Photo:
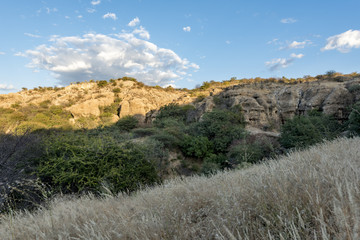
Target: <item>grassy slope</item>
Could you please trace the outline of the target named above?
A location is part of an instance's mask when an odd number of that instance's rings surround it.
[[[68,200],[59,198],[52,203],[50,210],[40,210],[35,213],[14,214],[2,217],[0,227],[0,239],[175,239],[318,239],[360,239],[360,223],[360,138],[338,140],[317,146],[305,151],[292,153],[278,161],[270,161],[247,169],[217,174],[211,178],[199,177],[173,180],[153,189],[145,189],[132,196],[107,197],[101,200],[86,196],[79,199]]]

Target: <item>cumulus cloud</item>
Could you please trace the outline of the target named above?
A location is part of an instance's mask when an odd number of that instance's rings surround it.
[[[97,5],[101,3],[101,0],[94,0],[92,1],[91,2],[92,5]]]
[[[147,84],[164,86],[168,84],[174,84],[176,80],[184,79],[189,77],[191,72],[196,71],[200,67],[196,64],[191,62],[185,58],[181,58],[173,51],[169,49],[161,48],[149,41],[150,36],[144,28],[140,27],[131,32],[123,32],[113,35],[108,35],[92,33],[81,36],[70,36],[66,37],[54,36],[50,39],[49,45],[41,45],[16,55],[28,57],[32,61],[26,66],[36,69],[48,70],[59,80],[61,85],[66,85],[72,82],[82,81],[92,79],[107,79],[128,76],[134,77]]]
[[[88,8],[87,11],[89,13],[93,13],[97,11],[93,8]]]
[[[301,42],[295,41],[294,41],[285,46],[280,48],[280,50],[285,49],[297,49],[304,48],[307,44],[311,44],[311,41],[307,40]]]
[[[280,22],[285,24],[289,24],[297,22],[297,20],[293,18],[284,18],[286,19],[281,19]]]
[[[183,31],[188,32],[192,31],[191,30],[191,27],[189,26],[185,26],[187,27],[183,27]]]
[[[290,56],[290,58],[280,58],[274,59],[265,63],[265,64],[269,69],[270,71],[274,71],[279,69],[288,67],[295,59],[299,59],[305,56],[303,55],[305,54],[296,54],[292,53]]]
[[[141,37],[142,38],[149,40],[150,39],[150,35],[148,31],[147,30],[146,31],[144,27],[140,26],[140,28],[135,29],[133,32],[133,34],[135,34]]]
[[[321,49],[322,51],[335,49],[339,51],[344,53],[348,52],[353,48],[359,48],[360,46],[360,30],[354,30],[350,29],[350,30],[340,34],[332,36],[327,39],[327,43],[325,47]]]
[[[0,85],[0,90],[14,90],[15,89],[13,85],[1,84]]]
[[[110,18],[114,20],[118,19],[117,18],[115,13],[108,13],[104,15],[103,16],[104,19]]]
[[[5,52],[1,52],[0,50],[0,55],[5,55]]]
[[[139,24],[140,23],[140,19],[137,17],[135,18],[128,23],[128,26],[133,27]]]

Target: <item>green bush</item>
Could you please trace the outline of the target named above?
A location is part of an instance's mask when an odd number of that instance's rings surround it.
[[[176,103],[170,103],[170,104],[163,106],[160,108],[159,113],[156,117],[155,124],[157,120],[158,121],[159,121],[166,118],[171,118],[181,120],[183,121],[186,120],[186,113],[188,109],[183,107]]]
[[[199,136],[195,136],[185,135],[181,143],[181,149],[185,156],[200,158],[203,158],[207,156],[213,152],[213,146],[212,142],[209,141],[207,137]]]
[[[46,145],[46,154],[37,160],[38,167],[37,174],[44,183],[48,184],[58,191],[65,193],[83,192],[84,191],[98,192],[103,184],[109,186],[114,193],[121,191],[133,191],[139,188],[140,185],[148,184],[152,184],[159,181],[153,164],[146,160],[143,154],[139,148],[132,144],[120,145],[108,137],[101,138],[95,137],[90,137],[84,134],[71,132],[71,133],[58,134],[49,138]]]
[[[230,167],[228,160],[226,156],[222,154],[209,154],[204,160],[202,167],[201,172],[206,175],[215,173],[220,170],[223,170]]]
[[[108,83],[106,80],[99,80],[101,81],[97,81],[97,86],[100,88],[104,87],[109,84]]]
[[[123,117],[117,121],[116,126],[122,131],[129,131],[137,127],[139,122],[138,121],[136,118],[136,117],[128,115],[128,116]]]
[[[111,91],[113,91],[113,93],[120,93],[121,91],[121,89],[119,88],[115,88]]]
[[[352,93],[356,92],[360,90],[360,84],[355,84],[357,85],[353,85],[348,88],[348,90],[351,94]]]
[[[179,146],[180,144],[180,140],[172,134],[168,132],[164,131],[159,131],[157,134],[150,136],[150,139],[162,142],[163,143],[165,147],[172,149],[173,149]]]
[[[216,109],[211,112],[205,113],[200,121],[194,124],[190,129],[189,133],[196,135],[200,135],[206,137],[213,143],[215,152],[218,153],[222,153],[226,152],[228,147],[234,139],[240,139],[245,135],[243,118],[242,114],[235,109],[234,111],[224,110],[220,110]]]
[[[354,134],[360,135],[360,102],[359,102],[353,106],[352,109],[351,113],[350,113],[348,122],[349,126],[349,130]]]
[[[285,124],[281,128],[281,133],[280,142],[283,147],[288,148],[303,148],[314,144],[322,141],[326,139],[329,140],[334,138],[338,136],[342,130],[342,126],[332,117],[315,111],[311,111],[307,116],[296,116],[292,119],[287,120]]]
[[[153,163],[160,178],[167,174],[168,167],[169,163],[168,159],[169,157],[169,152],[168,148],[166,148],[165,144],[157,140],[153,139],[147,139],[144,141],[140,143],[139,146],[144,155],[147,160]]]
[[[158,131],[154,128],[137,128],[139,129],[135,129],[131,132],[136,136],[134,137],[144,137],[153,135]]]

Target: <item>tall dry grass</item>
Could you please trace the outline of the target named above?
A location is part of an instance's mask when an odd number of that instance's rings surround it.
[[[210,178],[202,177],[195,177],[170,181],[153,189],[145,189],[132,196],[107,197],[101,200],[88,196],[73,200],[59,199],[54,200],[49,210],[41,209],[34,213],[16,213],[2,217],[0,228],[0,239],[360,239],[360,138],[340,139],[317,146],[305,151],[292,153],[285,157],[246,169],[237,171],[220,173]]]

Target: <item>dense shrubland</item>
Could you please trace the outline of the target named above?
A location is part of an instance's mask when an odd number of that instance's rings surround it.
[[[281,129],[281,135],[279,139],[269,137],[265,135],[250,135],[245,129],[245,124],[241,107],[237,106],[230,109],[218,109],[205,113],[199,121],[189,120],[194,107],[190,105],[169,104],[162,107],[152,125],[140,127],[136,117],[128,116],[121,118],[116,124],[81,130],[40,129],[30,132],[19,131],[16,135],[2,135],[2,139],[13,139],[14,145],[7,145],[8,140],[0,141],[3,152],[14,152],[12,156],[2,155],[1,163],[3,168],[11,166],[10,172],[21,179],[31,180],[37,187],[29,187],[37,196],[26,197],[30,195],[24,190],[28,187],[21,188],[13,181],[5,184],[4,193],[8,197],[2,202],[1,211],[12,209],[33,207],[50,197],[59,194],[71,194],[92,193],[100,196],[104,191],[116,194],[120,192],[133,192],[141,187],[157,184],[175,175],[212,174],[218,171],[247,167],[296,148],[305,148],[325,140],[331,140],[341,135],[355,136],[359,134],[360,124],[359,104],[354,105],[348,121],[342,124],[333,118],[315,110],[306,115],[287,120]],[[23,148],[22,145],[27,146],[21,139],[36,139],[36,151],[31,148]],[[33,200],[34,204],[27,203]]]
[[[21,102],[14,104],[9,108],[0,108],[0,132],[15,126],[13,133],[0,135],[0,163],[2,168],[0,206],[0,212],[10,212],[16,209],[33,209],[48,199],[60,194],[79,194],[90,193],[98,197],[105,193],[117,194],[121,192],[131,193],[145,186],[153,186],[177,175],[210,175],[219,171],[245,168],[296,149],[303,149],[326,140],[331,140],[341,136],[353,137],[360,134],[360,102],[350,107],[348,121],[340,123],[332,117],[315,110],[287,120],[281,128],[280,139],[261,134],[254,135],[247,132],[241,107],[225,108],[220,104],[211,112],[207,112],[196,122],[193,117],[195,109],[193,105],[169,104],[161,107],[154,122],[144,126],[133,116],[125,116],[112,125],[106,121],[116,111],[121,99],[117,99],[112,105],[101,107],[101,126],[95,119],[79,118],[76,127],[69,125],[71,114],[59,106],[52,106],[48,100],[36,105],[21,106]],[[242,84],[263,83],[270,81],[291,84],[294,80],[283,79],[257,79],[243,80],[232,79],[223,83],[207,82],[194,90],[188,92],[202,98],[201,92],[218,84],[225,86],[242,81]],[[314,78],[305,76],[304,81],[314,81],[324,79],[340,81],[349,76],[331,72]],[[98,88],[112,87],[115,94],[122,90],[120,80],[96,81]],[[125,78],[120,79],[135,82],[137,87],[148,87],[132,78]],[[349,91],[359,91],[358,87],[353,87]],[[177,91],[170,87],[165,91]],[[42,88],[41,91],[53,90]]]

